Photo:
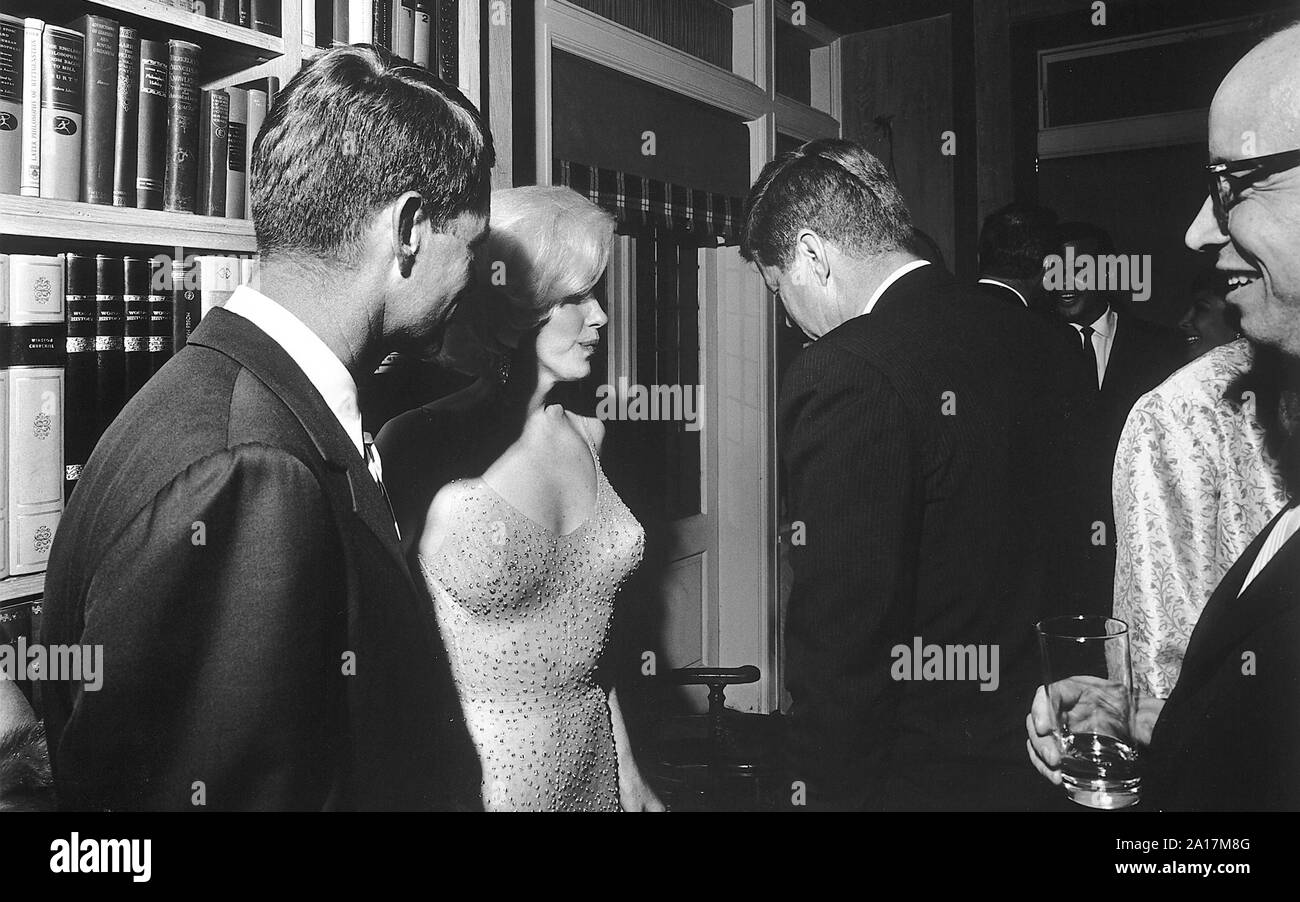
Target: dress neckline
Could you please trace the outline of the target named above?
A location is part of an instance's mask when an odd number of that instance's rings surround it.
[[[594,499],[591,513],[570,531],[563,533],[555,531],[526,513],[497,490],[483,477],[477,477],[476,481],[495,497],[500,503],[518,516],[555,540],[567,539],[576,535],[590,525],[599,513],[603,494],[602,489],[602,473],[594,447],[590,437],[585,435],[585,428],[584,435],[587,440],[588,449],[593,471],[594,485]]]

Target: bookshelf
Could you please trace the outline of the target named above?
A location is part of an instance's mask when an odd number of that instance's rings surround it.
[[[16,601],[36,596],[43,593],[45,577],[44,573],[11,577],[0,580],[0,606]]]
[[[0,195],[0,236],[21,235],[112,244],[175,246],[245,253],[256,251],[252,221],[204,216],[8,195]]]

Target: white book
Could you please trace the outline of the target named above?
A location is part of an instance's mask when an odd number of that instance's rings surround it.
[[[405,59],[414,61],[415,21],[415,12],[412,6],[406,4],[414,0],[407,0],[407,2],[396,2],[395,6],[393,48],[393,52]]]
[[[200,293],[200,321],[214,307],[222,306],[234,291],[241,283],[242,267],[241,258],[233,255],[200,255],[195,258],[199,269],[198,281]]]
[[[432,18],[429,12],[425,8],[417,8],[414,14],[414,27],[412,60],[418,65],[428,68],[432,68],[432,57],[431,53],[432,39]]]
[[[257,271],[258,261],[256,256],[240,257],[240,276],[239,285],[252,287],[255,291],[258,287]]]
[[[266,90],[251,88],[247,90],[247,122],[245,148],[245,218],[253,219],[253,212],[251,194],[253,184],[252,157],[255,140],[264,121],[268,108],[268,95]]]
[[[20,192],[22,196],[38,197],[40,192],[41,141],[41,69],[44,23],[41,19],[27,18],[24,22],[22,77],[22,119],[21,128],[22,158],[20,178]]]
[[[371,0],[347,0],[348,6],[348,44],[373,44],[372,23],[373,9]]]
[[[63,265],[62,256],[11,255],[9,261],[9,283],[10,364],[6,397],[8,553],[9,572],[14,575],[44,571],[63,507],[64,481],[63,443],[64,373],[62,358],[65,343]]]
[[[7,483],[8,465],[7,453],[8,445],[7,413],[8,407],[8,372],[7,359],[0,357],[0,399],[4,399],[4,403],[0,403],[0,474],[4,474],[4,478],[0,479],[0,578],[9,576],[8,539],[8,487]],[[0,324],[7,324],[9,320],[9,255],[0,254]]]
[[[301,0],[302,40],[304,51],[316,47],[316,15],[315,0]]]

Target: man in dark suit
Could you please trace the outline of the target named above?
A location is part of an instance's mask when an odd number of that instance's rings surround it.
[[[1145,746],[1142,806],[1160,809],[1300,810],[1300,573],[1300,509],[1294,501],[1300,488],[1300,424],[1280,414],[1274,419],[1261,398],[1260,414],[1294,500],[1262,532],[1225,576],[1196,622],[1176,686],[1167,701],[1142,698],[1137,709],[1136,738]],[[1300,150],[1296,150],[1300,114],[1290,100],[1300,89],[1300,27],[1292,26],[1262,42],[1239,62],[1221,84],[1209,112],[1210,194],[1185,236],[1189,248],[1216,255],[1216,267],[1228,281],[1227,303],[1241,314],[1241,330],[1253,341],[1280,352],[1286,362],[1272,394],[1290,394],[1290,408],[1300,396],[1300,273],[1294,249],[1300,240]],[[1032,764],[1053,783],[1060,784],[1060,754],[1045,693],[1040,689],[1027,719],[1028,749]],[[1241,134],[1252,136],[1252,156],[1241,158]]]
[[[1115,302],[1120,291],[1095,277],[1090,284],[1072,282],[1048,292],[1048,304],[1058,320],[1066,325],[1074,342],[1073,358],[1084,361],[1086,387],[1095,394],[1094,419],[1079,422],[1074,439],[1084,451],[1084,467],[1070,476],[1087,484],[1084,514],[1069,547],[1083,546],[1080,582],[1072,592],[1079,602],[1079,613],[1109,614],[1112,608],[1115,561],[1115,529],[1112,499],[1112,479],[1115,454],[1127,416],[1138,399],[1161,383],[1184,363],[1185,343],[1176,332],[1137,317]],[[1093,261],[1096,273],[1106,270],[1103,260],[1116,251],[1107,231],[1089,223],[1073,222],[1058,227],[1057,263]]]
[[[59,803],[69,809],[430,809],[477,797],[477,776],[464,770],[473,759],[429,606],[406,568],[378,462],[361,427],[356,388],[391,350],[427,353],[468,276],[472,245],[485,230],[493,147],[478,113],[454,88],[380,50],[343,46],[304,66],[276,98],[253,148],[252,207],[260,255],[259,279],[206,316],[186,345],[135,397],[104,435],[80,478],[54,542],[46,585],[44,642],[103,646],[102,689],[62,681],[44,684],[43,704]]]
[[[783,384],[777,424],[790,514],[803,539],[790,549],[794,576],[786,630],[786,682],[793,699],[788,755],[795,804],[852,809],[1029,808],[1042,801],[1035,788],[1014,773],[1020,753],[1017,702],[1028,700],[1038,679],[1032,624],[1054,598],[1051,522],[1067,483],[1052,479],[1045,463],[1064,460],[1070,388],[1053,362],[1054,350],[1029,339],[1033,317],[962,287],[940,266],[922,261],[910,249],[910,216],[891,178],[879,160],[851,141],[828,139],[811,142],[767,165],[748,196],[742,247],[798,326],[815,341],[790,367]]]

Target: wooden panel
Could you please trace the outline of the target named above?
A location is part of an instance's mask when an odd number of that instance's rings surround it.
[[[974,0],[975,101],[977,129],[978,183],[978,222],[1013,199],[1013,129],[1011,95],[1011,62],[1010,23],[1005,0]]]
[[[947,261],[955,260],[954,159],[941,153],[942,133],[954,128],[952,88],[951,17],[942,16],[851,35],[843,38],[843,127],[845,136],[858,141],[891,166],[917,226],[935,238]],[[875,119],[892,115],[893,148],[889,143]],[[957,135],[957,151],[974,151],[975,135]]]

